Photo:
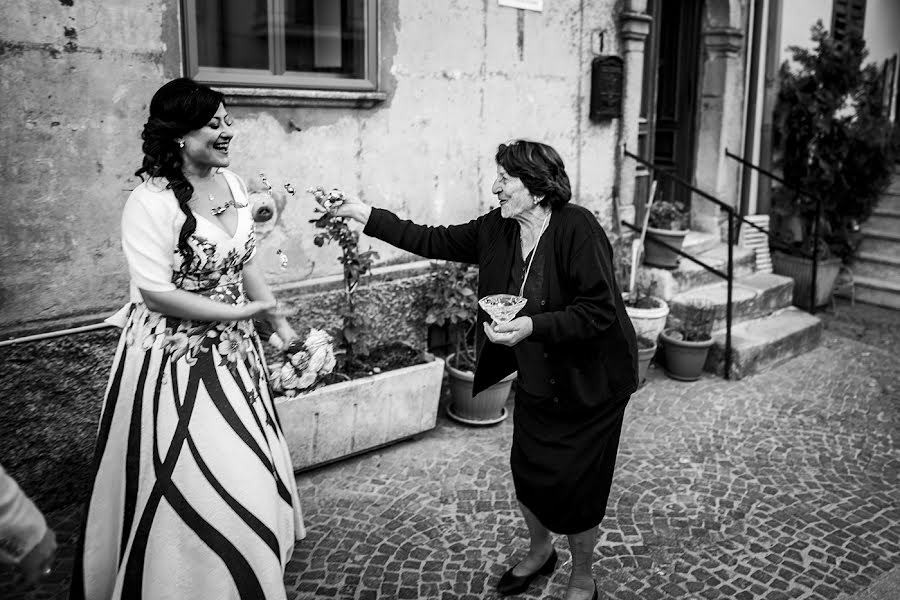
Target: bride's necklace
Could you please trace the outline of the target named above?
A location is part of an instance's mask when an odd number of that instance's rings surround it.
[[[216,206],[212,206],[210,209],[211,213],[215,216],[219,215],[226,211],[230,206],[234,206],[236,208],[243,208],[247,206],[247,204],[238,202],[233,198],[221,205]],[[209,194],[208,197],[210,204],[215,204],[215,198],[213,194]]]
[[[233,206],[236,208],[243,208],[247,206],[247,204],[236,201],[233,197],[222,205],[216,205],[215,197],[212,193],[208,193],[208,201],[211,206],[210,211],[213,216],[218,216],[225,212],[229,207]]]

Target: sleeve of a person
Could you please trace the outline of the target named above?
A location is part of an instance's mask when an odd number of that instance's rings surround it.
[[[603,236],[596,232],[581,243],[564,268],[565,274],[577,292],[571,303],[562,310],[542,313],[532,316],[533,331],[531,336],[534,340],[556,343],[592,338],[598,336],[615,322],[616,315],[611,257],[604,252],[605,246]]]
[[[135,190],[129,198],[123,211],[121,226],[122,232],[122,245],[132,279],[139,289],[155,292],[165,292],[177,289],[172,281],[177,235],[174,229],[171,211],[165,204],[164,198],[150,197],[142,190]]]
[[[393,213],[383,209],[373,208],[364,231],[365,234],[378,238],[399,248],[427,258],[469,263],[478,263],[478,233],[483,217],[462,224],[447,226],[432,226],[420,225],[408,220],[401,220]]]
[[[6,473],[0,465],[0,561],[16,564],[38,544],[48,530],[44,516],[24,493],[13,478]]]

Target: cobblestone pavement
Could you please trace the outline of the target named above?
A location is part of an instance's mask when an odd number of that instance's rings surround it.
[[[859,305],[854,308],[838,304],[838,315],[826,314],[826,332],[821,347],[765,373],[732,383],[709,375],[694,383],[674,382],[652,368],[649,381],[633,398],[627,412],[613,490],[597,547],[594,573],[604,599],[848,599],[866,590],[900,563],[900,380],[896,353],[900,348],[900,313]],[[512,420],[491,428],[469,428],[441,417],[437,429],[416,439],[297,476],[309,536],[298,545],[285,578],[288,598],[427,598],[460,599],[493,598],[496,579],[527,547],[525,526],[518,513],[507,463]],[[0,598],[64,598],[78,510],[50,516],[65,542],[57,579],[26,595],[0,582]],[[550,578],[539,578],[525,598],[563,598],[571,559],[564,536],[555,537],[562,564]]]

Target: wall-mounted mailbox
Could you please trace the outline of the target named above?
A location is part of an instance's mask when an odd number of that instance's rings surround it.
[[[620,56],[606,55],[593,58],[591,69],[591,83],[589,116],[592,121],[604,121],[621,117],[622,113],[623,78],[623,60]]]

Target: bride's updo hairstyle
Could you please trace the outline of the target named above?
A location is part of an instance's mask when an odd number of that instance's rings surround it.
[[[196,229],[196,220],[188,206],[194,190],[182,171],[181,148],[176,140],[190,132],[204,127],[216,113],[220,104],[224,103],[224,95],[188,78],[177,78],[163,85],[154,95],[150,103],[149,116],[142,133],[144,159],[141,167],[134,174],[142,178],[161,178],[167,181],[166,187],[173,191],[186,218],[179,235],[178,248],[187,265],[193,260],[193,252],[187,242]]]
[[[540,205],[554,209],[564,205],[571,199],[570,181],[561,158],[554,148],[546,144],[525,140],[518,140],[499,146],[495,158],[496,162],[505,169],[508,174],[521,180],[528,191],[533,195],[542,198]]]

